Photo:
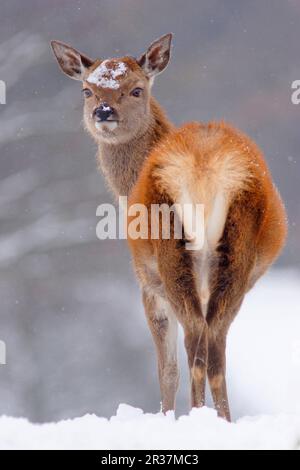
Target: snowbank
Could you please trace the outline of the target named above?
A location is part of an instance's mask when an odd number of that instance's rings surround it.
[[[173,412],[165,416],[160,413],[156,414],[145,414],[139,409],[126,405],[120,405],[116,415],[109,420],[92,415],[87,415],[82,417],[53,424],[34,425],[23,419],[0,417],[0,449],[201,449],[300,449],[300,414],[289,415],[285,414],[274,416],[263,416],[239,419],[236,424],[230,424],[217,417],[215,411],[209,408],[193,409],[188,416],[182,416],[175,420]]]

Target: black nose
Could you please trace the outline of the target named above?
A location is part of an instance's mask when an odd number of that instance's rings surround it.
[[[97,118],[101,121],[105,121],[114,113],[114,109],[111,107],[106,103],[102,103],[99,107],[95,109],[94,113]]]

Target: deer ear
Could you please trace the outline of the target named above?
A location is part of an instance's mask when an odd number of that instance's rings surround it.
[[[149,77],[153,77],[158,74],[162,72],[167,66],[169,62],[170,58],[170,53],[172,37],[172,33],[170,33],[163,36],[155,41],[150,45],[148,49],[138,60],[139,64],[145,73]]]
[[[83,76],[86,69],[92,65],[94,61],[88,57],[82,54],[70,46],[59,41],[51,41],[51,45],[52,49],[60,67],[64,73],[73,79],[78,80],[83,80]]]

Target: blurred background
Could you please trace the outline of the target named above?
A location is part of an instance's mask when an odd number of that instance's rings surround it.
[[[0,77],[7,85],[7,105],[0,105],[0,300],[0,337],[7,345],[7,365],[0,367],[0,414],[26,417],[35,422],[57,420],[89,413],[111,416],[120,402],[125,402],[151,412],[159,410],[159,394],[154,350],[144,317],[138,287],[133,274],[126,241],[99,241],[96,237],[96,209],[99,204],[112,201],[101,174],[96,171],[96,147],[83,130],[80,84],[68,79],[59,70],[49,46],[50,39],[63,40],[94,58],[141,54],[153,39],[172,30],[174,34],[173,58],[168,68],[156,81],[153,92],[176,124],[191,120],[227,120],[249,134],[262,148],[287,207],[289,218],[289,238],[288,243],[272,274],[260,285],[257,298],[264,299],[267,317],[272,323],[272,309],[277,307],[280,326],[288,321],[286,315],[300,313],[295,294],[299,289],[300,237],[300,211],[299,196],[300,174],[300,107],[291,103],[291,83],[300,78],[300,0],[254,0],[250,2],[211,0],[72,0],[2,0],[0,18]],[[234,367],[242,356],[239,348],[233,349],[234,363],[229,364],[230,388],[233,399],[234,416],[260,411],[258,402],[252,400],[251,383],[247,388],[245,369],[255,378],[259,365],[255,362],[248,328],[249,350],[238,370],[244,371],[244,386],[237,384],[243,379]],[[184,354],[181,346],[182,382],[178,398],[178,413],[187,411],[188,383]],[[254,291],[244,313],[245,323],[251,325],[259,319]],[[271,334],[270,323],[263,321],[255,344],[262,345],[264,337]],[[267,360],[261,367],[261,378],[269,373],[270,365]],[[240,345],[238,329],[233,329],[232,344]],[[274,350],[264,352],[271,361]],[[256,394],[271,394],[270,390],[263,389]],[[282,281],[287,288],[281,292]],[[256,310],[251,318],[250,309]]]

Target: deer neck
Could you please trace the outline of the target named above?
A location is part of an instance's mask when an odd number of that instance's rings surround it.
[[[151,151],[163,137],[169,133],[173,127],[167,118],[163,110],[155,100],[151,98],[149,119],[145,124],[143,131],[137,136],[128,142],[121,144],[111,144],[99,143],[98,159],[100,166],[109,185],[116,197],[123,196],[128,196],[137,179],[144,162]]]

